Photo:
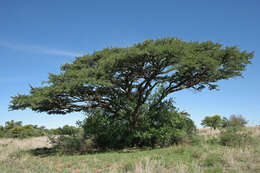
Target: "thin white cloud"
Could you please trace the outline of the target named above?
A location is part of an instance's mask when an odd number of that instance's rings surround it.
[[[23,51],[28,52],[36,53],[40,53],[54,55],[70,56],[74,56],[73,57],[82,55],[82,53],[73,52],[64,50],[61,50],[50,48],[45,47],[36,45],[28,45],[13,43],[6,41],[1,41],[0,39],[0,47],[3,47],[11,49]]]

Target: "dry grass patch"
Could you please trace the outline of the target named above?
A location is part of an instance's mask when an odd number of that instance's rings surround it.
[[[4,138],[0,138],[0,161],[4,160],[5,159],[12,153],[28,150],[34,149],[36,148],[51,147],[51,145],[48,140],[48,137],[44,136],[42,137],[37,137],[22,139]]]
[[[198,129],[198,133],[200,136],[215,137],[220,133],[220,130],[216,129],[215,130],[210,128],[200,128]]]

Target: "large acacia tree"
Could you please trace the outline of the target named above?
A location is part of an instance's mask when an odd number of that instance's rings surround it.
[[[107,48],[81,57],[77,57],[73,63],[62,65],[60,74],[50,74],[48,79],[42,87],[31,87],[29,94],[22,94],[12,97],[10,106],[10,110],[24,109],[28,108],[37,112],[46,112],[49,114],[63,114],[80,111],[86,111],[97,108],[102,109],[107,113],[103,116],[107,116],[126,120],[132,129],[138,128],[138,121],[143,111],[142,107],[148,102],[150,96],[156,89],[160,88],[160,94],[150,107],[151,109],[172,93],[189,88],[196,90],[201,90],[205,88],[212,90],[218,87],[216,82],[223,79],[228,79],[242,75],[242,73],[254,54],[246,51],[241,51],[235,46],[225,47],[221,44],[209,41],[203,42],[198,42],[192,41],[188,42],[173,38],[163,38],[165,39],[149,40],[145,41],[126,48]]]

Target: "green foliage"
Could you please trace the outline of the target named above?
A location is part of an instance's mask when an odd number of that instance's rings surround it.
[[[245,146],[251,142],[252,140],[252,138],[251,133],[245,130],[245,124],[248,122],[241,116],[231,115],[229,119],[225,118],[224,120],[223,127],[224,127],[221,131],[219,138],[220,138],[220,144],[226,146],[230,146],[237,147],[235,146],[241,147]]]
[[[116,117],[119,111],[126,111],[128,116],[132,116],[133,122],[138,116],[138,112],[149,96],[158,85],[165,85],[163,92],[161,100],[171,93],[187,88],[192,88],[196,90],[201,90],[206,87],[213,89],[217,88],[216,81],[223,79],[227,79],[238,76],[242,76],[242,72],[253,57],[253,53],[242,52],[236,47],[224,47],[220,44],[209,41],[205,42],[187,42],[172,38],[163,38],[165,39],[150,40],[125,48],[108,48],[90,55],[86,55],[79,57],[71,64],[66,64],[61,67],[62,73],[57,75],[53,74],[49,75],[48,85],[37,88],[31,87],[30,95],[19,95],[12,98],[10,109],[12,110],[29,108],[38,112],[46,112],[50,114],[62,114],[76,111],[80,111],[98,107],[105,108],[107,112],[113,113]]]
[[[247,121],[241,116],[243,115],[232,115],[228,118],[230,119],[228,119],[224,117],[222,123],[222,127],[225,128],[227,127],[240,128],[244,127],[247,123]]]
[[[220,80],[241,76],[247,64],[250,64],[254,53],[249,53],[245,51],[241,51],[235,46],[230,47],[209,41],[203,42],[187,42],[174,38],[164,38],[155,40],[148,40],[126,48],[109,48],[76,58],[73,63],[62,65],[60,74],[50,74],[46,85],[39,87],[31,87],[30,94],[26,95],[22,94],[12,97],[11,103],[9,107],[10,110],[26,109],[27,108],[37,112],[46,112],[49,114],[67,114],[65,113],[84,111],[89,114],[86,120],[84,128],[86,135],[93,134],[98,145],[103,148],[105,144],[111,147],[115,147],[136,145],[141,146],[149,146],[158,145],[163,146],[178,142],[188,131],[193,129],[193,123],[186,115],[172,111],[163,108],[163,104],[169,104],[162,101],[170,94],[185,89],[189,88],[200,91],[205,88],[213,90],[219,86],[215,83]],[[156,90],[159,90],[158,94],[155,99],[149,100]]]
[[[24,138],[36,136],[43,136],[45,134],[44,131],[32,125],[28,125],[22,126],[22,122],[20,121],[19,120],[19,125],[15,126],[12,126],[12,128],[9,127],[11,127],[10,124],[6,123],[8,125],[4,127],[5,131],[4,135],[2,137],[20,138]],[[13,119],[12,121],[14,122]]]
[[[16,121],[13,120],[5,122],[5,129],[8,130],[12,129],[13,128],[22,126],[22,122],[20,121],[14,122]]]
[[[80,127],[79,129],[73,126],[64,125],[63,128],[54,129],[61,134],[55,135],[49,135],[48,138],[52,145],[52,152],[54,152],[60,154],[81,154],[87,152],[92,149],[94,145],[92,140],[90,139],[86,139],[83,134],[83,132]],[[60,129],[63,129],[62,135]]]
[[[203,119],[201,125],[205,127],[209,127],[215,129],[221,127],[222,123],[222,120],[220,115],[216,115],[212,116],[206,116],[204,120]]]
[[[221,131],[220,138],[220,144],[225,146],[240,147],[246,146],[248,144],[252,141],[252,138],[250,133],[246,131],[239,130],[239,131],[232,127],[229,127]]]
[[[91,148],[91,143],[88,141],[84,139],[82,135],[77,134],[77,135],[68,136],[67,134],[66,136],[62,135],[57,137],[51,137],[50,135],[49,139],[53,146],[53,150],[54,149],[56,153],[61,154],[68,154],[83,153],[87,151],[87,149]]]
[[[155,87],[161,84],[165,85],[164,92],[164,97],[169,94],[187,88],[191,88],[200,90],[208,86],[210,90],[217,87],[215,82],[222,79],[228,79],[233,77],[240,76],[246,65],[249,64],[253,54],[245,51],[241,52],[237,47],[224,47],[220,44],[209,41],[200,43],[198,42],[187,42],[172,38],[163,38],[165,39],[150,40],[125,48],[108,48],[90,55],[79,57],[71,64],[66,64],[61,67],[62,73],[57,75],[50,74],[47,86],[36,88],[32,87],[29,95],[19,95],[12,98],[10,109],[12,110],[29,108],[35,111],[42,112],[46,112],[50,114],[64,113],[83,110],[92,107],[102,107],[110,105],[115,109],[120,105],[124,109],[129,110],[129,105],[123,105],[136,97],[135,104],[145,103],[147,97]],[[77,104],[77,102],[88,103],[87,105]]]
[[[4,127],[0,125],[0,137],[4,137],[5,131],[4,132]]]
[[[6,122],[4,127],[2,126],[0,126],[0,137],[15,138],[24,138],[40,136],[47,135],[74,135],[78,133],[79,133],[80,129],[73,126],[66,125],[61,128],[53,129],[47,129],[43,126],[39,127],[36,125],[31,125],[31,124],[23,126],[21,121],[14,122],[16,121],[12,120]]]
[[[143,114],[139,117],[138,122],[136,129],[132,130],[129,125],[127,119],[120,118],[117,119],[109,117],[106,113],[96,109],[91,112],[89,112],[87,117],[82,124],[84,130],[85,138],[92,138],[95,145],[99,148],[118,148],[131,147],[135,146],[140,147],[151,146],[149,147],[162,146],[167,146],[181,142],[185,137],[191,136],[195,131],[195,126],[193,122],[189,117],[189,114],[182,112],[177,112],[175,107],[172,104],[172,100],[166,100],[157,105],[151,109],[154,102],[152,101],[147,105],[143,109]]]
[[[89,114],[87,118],[82,123],[82,127],[84,130],[84,137],[88,139],[93,138],[94,144],[95,142],[95,147],[102,148],[115,148],[116,145],[118,147],[116,148],[121,148],[126,145],[127,142],[128,144],[128,140],[132,140],[129,137],[129,129],[127,128],[127,124],[123,124],[128,122],[123,121],[110,119],[109,117],[103,116],[101,110],[93,110],[92,114],[91,112],[87,113]]]
[[[79,128],[74,127],[74,126],[65,125],[61,128],[53,129],[54,130],[50,132],[53,134],[58,135],[74,135],[78,133],[79,132]]]

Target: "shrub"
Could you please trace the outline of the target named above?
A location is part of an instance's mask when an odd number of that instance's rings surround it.
[[[66,125],[61,128],[53,129],[47,129],[43,126],[39,127],[36,125],[30,125],[32,124],[22,126],[22,121],[18,121],[16,122],[13,120],[6,122],[4,127],[2,126],[0,126],[0,137],[17,138],[23,138],[40,136],[47,135],[74,135],[78,133],[79,133],[80,129],[73,126]]]
[[[2,126],[0,126],[0,137],[4,137],[5,131],[4,132],[4,127]]]
[[[228,118],[230,119],[228,119],[224,117],[222,121],[222,126],[223,128],[227,127],[240,128],[244,127],[247,123],[247,121],[241,116],[243,115],[232,115]]]
[[[221,131],[220,136],[220,144],[225,146],[229,146],[236,147],[236,146],[241,147],[245,146],[250,143],[251,143],[252,140],[251,133],[248,132],[244,130],[237,130],[237,128],[233,127],[228,127]]]
[[[22,121],[18,121],[16,122],[13,120],[5,122],[5,128],[7,131],[13,128],[22,126]]]
[[[74,135],[79,132],[79,129],[73,126],[65,125],[61,128],[58,128],[54,130],[54,134],[61,135]]]
[[[219,137],[220,141],[219,141],[221,145],[227,146],[231,146],[235,147],[237,146],[241,147],[246,145],[250,143],[252,140],[251,133],[247,131],[246,130],[244,127],[247,122],[241,115],[237,116],[235,115],[231,115],[229,119],[225,118],[223,125],[223,129],[222,129]]]
[[[84,130],[84,134],[85,138],[92,138],[95,145],[98,148],[106,149],[107,148],[114,148],[135,147],[133,146],[142,147],[154,147],[158,146],[162,147],[180,143],[185,137],[191,136],[195,131],[195,126],[193,122],[189,117],[189,113],[180,112],[176,111],[176,109],[172,104],[172,100],[167,100],[156,105],[153,105],[153,100],[142,108],[142,113],[139,117],[137,127],[133,130],[129,128],[130,126],[129,121],[124,119],[123,113],[122,117],[112,118],[105,112],[99,109],[92,110],[92,112],[88,112],[87,118],[82,122],[82,126]],[[151,109],[151,104],[153,106]]]
[[[80,134],[76,134],[78,135],[73,135],[69,136],[69,135],[54,136],[49,136],[49,140],[53,146],[53,150],[54,149],[56,153],[61,154],[73,154],[78,153],[83,154],[81,153],[89,152],[93,147],[92,141],[90,140],[91,139],[87,140]]]
[[[7,134],[8,137],[19,138],[24,138],[25,137],[24,130],[22,126],[19,126],[15,127],[9,130]]]
[[[18,121],[16,122],[13,120],[6,122],[4,127],[0,126],[0,137],[17,138],[24,138],[36,136],[41,136],[45,134],[45,129],[42,127],[39,128],[35,125],[27,125],[23,126],[22,123],[22,121]]]
[[[20,138],[24,138],[36,136],[40,136],[44,135],[44,131],[41,130],[33,127],[33,125],[26,125],[24,126],[17,126],[9,130],[8,131],[6,135],[6,137]]]

